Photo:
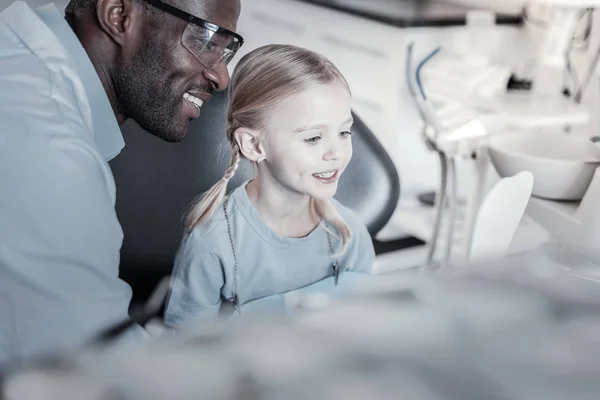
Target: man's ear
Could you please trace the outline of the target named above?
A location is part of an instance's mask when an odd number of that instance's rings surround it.
[[[245,158],[251,161],[255,162],[260,159],[264,159],[265,155],[264,150],[260,143],[259,138],[259,133],[258,131],[242,127],[237,129],[234,133],[234,138],[240,149],[240,151]]]
[[[141,16],[141,7],[135,4],[135,0],[97,0],[96,15],[99,24],[106,34],[110,36],[115,43],[122,45],[125,43],[127,36],[133,30],[134,25]]]

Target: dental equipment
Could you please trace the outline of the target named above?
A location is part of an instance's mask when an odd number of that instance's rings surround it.
[[[590,156],[591,143],[588,136],[580,132],[589,122],[589,110],[582,103],[583,94],[591,78],[591,71],[596,71],[600,58],[600,49],[589,57],[587,74],[582,82],[571,90],[571,95],[565,93],[563,75],[571,69],[569,58],[577,24],[591,9],[600,6],[600,0],[536,0],[528,2],[549,6],[554,18],[549,21],[542,35],[536,56],[531,90],[495,92],[478,90],[477,84],[470,86],[467,94],[460,92],[460,76],[449,79],[448,68],[456,68],[456,57],[449,52],[439,54],[427,64],[417,82],[426,88],[427,100],[434,99],[431,103],[443,103],[443,107],[423,113],[424,119],[432,127],[431,115],[437,116],[435,133],[426,136],[435,141],[429,147],[446,155],[467,155],[469,150],[477,154],[475,173],[480,174],[485,165],[488,150],[491,156],[490,160],[502,179],[527,169],[534,174],[533,198],[529,202],[526,213],[575,254],[559,261],[563,264],[575,263],[586,264],[597,271],[600,262],[600,213],[598,206],[600,199],[600,148],[597,156]],[[444,109],[469,110],[472,120],[463,126],[482,124],[481,134],[461,137],[459,129],[449,129],[440,116]],[[568,145],[554,144],[553,135],[565,140],[580,140],[588,150],[572,153]],[[483,184],[479,181],[472,190],[467,201],[467,209],[476,210],[480,199]],[[556,196],[544,194],[540,187],[556,185],[562,175],[566,180]],[[493,86],[505,79],[508,66],[504,66],[489,76],[497,80]],[[506,140],[502,137],[512,130],[517,134],[511,148],[500,147]],[[466,222],[466,241],[471,239],[468,232],[473,223]],[[565,196],[569,189],[576,190],[580,194]],[[424,105],[423,99],[414,96],[417,104]],[[544,171],[550,168],[555,168],[555,175]],[[477,79],[483,85],[487,84],[483,79]],[[552,154],[550,150],[555,150],[562,154]],[[526,145],[534,137],[534,144]],[[445,142],[450,138],[452,144]],[[453,123],[458,126],[462,121]]]
[[[431,267],[435,255],[444,215],[444,208],[447,204],[450,208],[449,217],[449,226],[446,238],[446,248],[441,263],[442,268],[446,267],[450,261],[456,209],[456,194],[457,190],[456,173],[456,166],[453,156],[448,156],[444,150],[438,146],[437,140],[443,130],[442,125],[429,104],[422,85],[420,73],[423,65],[439,52],[439,48],[430,53],[417,67],[414,73],[412,68],[413,50],[414,45],[410,43],[407,49],[407,57],[406,74],[408,86],[417,108],[425,125],[423,129],[422,136],[428,148],[438,154],[441,172],[440,183],[440,192],[435,198],[435,204],[436,212],[434,226],[424,266],[426,268]],[[433,132],[430,138],[427,129],[428,124],[432,128]],[[448,193],[448,185],[450,185],[450,193]]]
[[[512,139],[499,139],[498,144],[490,143],[490,150],[495,152],[494,166],[502,176],[504,162],[499,159],[499,155],[511,155],[511,165],[521,164],[520,169],[529,169],[534,173],[535,179],[533,198],[529,202],[527,214],[540,224],[563,245],[563,254],[553,260],[569,269],[576,265],[597,272],[600,261],[600,180],[600,150],[590,140],[589,135],[574,134],[555,137],[541,131],[537,136],[540,144],[532,147],[531,138],[522,134],[517,143],[508,144]],[[558,79],[569,66],[568,53],[574,34],[576,25],[585,13],[600,7],[600,0],[534,0],[529,3],[548,6],[554,15],[542,39],[533,81],[533,97],[540,98],[544,96],[552,98],[561,97],[562,87],[557,87]],[[585,89],[597,69],[600,58],[600,48],[589,59],[586,76],[570,100],[573,105],[580,106]],[[557,187],[556,182],[563,178],[562,187]]]
[[[469,18],[460,43],[455,40],[444,46],[444,51],[429,62],[422,72],[423,82],[427,89],[427,96],[438,104],[456,103],[475,112],[490,132],[504,130],[508,127],[527,129],[550,129],[562,130],[566,127],[575,128],[585,126],[589,121],[588,110],[580,103],[590,79],[590,72],[595,71],[596,59],[592,59],[583,80],[570,89],[571,97],[564,96],[563,82],[566,73],[572,75],[573,70],[568,53],[572,51],[577,26],[581,19],[590,14],[588,7],[599,4],[598,0],[575,1],[561,0],[536,0],[525,2],[529,4],[561,5],[552,8],[554,19],[547,23],[537,51],[531,52],[515,50],[509,57],[484,51],[482,55],[477,53],[483,36],[493,43],[498,37],[491,13],[473,10],[474,18]],[[468,44],[480,44],[471,50]],[[529,78],[527,70],[533,70],[533,76]],[[514,90],[516,82],[521,82],[518,86],[520,90]],[[523,29],[523,34],[529,37],[529,33]],[[518,67],[524,57],[524,65]],[[536,54],[533,60],[529,53]],[[524,74],[526,79],[517,79]]]
[[[563,91],[562,82],[565,71],[569,66],[568,53],[579,21],[589,9],[596,8],[600,4],[599,0],[530,0],[527,4],[536,4],[549,7],[552,12],[552,23],[548,24],[540,45],[533,77],[533,92],[537,97],[548,96],[560,96]]]
[[[500,137],[490,143],[489,149],[493,165],[502,177],[519,170],[528,170],[533,173],[536,181],[532,198],[528,204],[527,214],[540,224],[551,234],[572,251],[578,255],[571,259],[584,258],[589,269],[596,269],[600,263],[600,211],[599,206],[600,194],[600,149],[594,149],[594,144],[586,138],[574,135],[554,134],[544,134]],[[545,136],[547,141],[542,144],[538,138]],[[560,263],[572,263],[565,257]],[[581,259],[577,263],[582,264]]]
[[[413,49],[412,42],[407,49],[406,77],[410,93],[425,124],[422,135],[428,148],[438,154],[440,165],[440,189],[435,199],[435,213],[433,229],[424,266],[431,266],[437,249],[446,207],[448,207],[447,220],[448,226],[445,238],[445,250],[440,262],[442,269],[450,264],[455,242],[455,236],[458,198],[456,162],[455,157],[462,157],[474,160],[473,169],[475,181],[468,196],[462,238],[459,254],[462,262],[468,262],[471,253],[473,232],[478,208],[483,198],[483,189],[486,183],[485,177],[487,173],[487,160],[485,151],[480,151],[479,140],[487,135],[489,130],[484,124],[485,120],[469,109],[456,102],[447,103],[436,109],[426,94],[422,83],[421,72],[424,66],[440,52],[440,48],[435,49],[420,62],[414,72],[412,67]],[[493,121],[488,118],[488,125]]]

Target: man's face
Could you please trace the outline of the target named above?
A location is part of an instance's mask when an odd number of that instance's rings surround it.
[[[154,135],[170,142],[177,142],[185,139],[189,122],[200,115],[198,100],[202,102],[210,101],[214,90],[220,91],[225,89],[229,83],[229,74],[226,66],[222,63],[211,69],[202,64],[195,56],[182,45],[181,40],[187,22],[150,6],[150,12],[145,13],[145,34],[139,40],[139,46],[128,61],[113,74],[113,84],[120,110],[125,116],[133,119],[143,128]],[[167,0],[168,3],[191,14],[232,31],[236,30],[240,9],[240,0]]]
[[[274,112],[265,128],[265,135],[262,142],[265,152],[267,169],[274,183],[291,192],[310,196],[317,199],[325,199],[333,196],[336,192],[339,179],[352,157],[352,144],[349,131],[353,121],[351,114],[351,99],[347,88],[341,82],[335,81],[328,84],[311,87],[285,102]]]

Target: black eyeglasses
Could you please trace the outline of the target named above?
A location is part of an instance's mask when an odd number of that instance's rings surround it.
[[[143,0],[164,12],[188,22],[181,39],[182,45],[189,51],[205,66],[212,69],[221,63],[228,64],[242,45],[244,41],[241,35],[195,16],[164,2],[160,0]]]

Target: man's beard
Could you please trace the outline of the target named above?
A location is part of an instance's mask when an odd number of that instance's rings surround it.
[[[188,128],[188,122],[181,123],[177,115],[183,99],[183,93],[176,93],[174,88],[170,85],[165,72],[165,66],[169,64],[160,57],[156,55],[157,43],[152,39],[148,39],[130,64],[120,69],[113,74],[113,81],[116,98],[119,106],[119,111],[128,118],[132,118],[144,129],[150,133],[168,142],[178,142],[184,139]]]

